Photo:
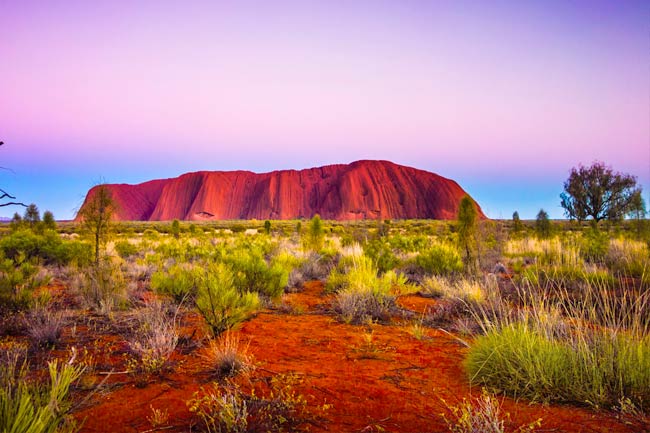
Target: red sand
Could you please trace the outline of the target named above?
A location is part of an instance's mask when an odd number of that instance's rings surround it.
[[[303,314],[289,314],[266,310],[244,324],[239,332],[243,342],[250,340],[249,349],[259,366],[251,378],[267,377],[273,374],[293,372],[305,378],[300,390],[312,404],[330,403],[335,406],[326,413],[327,422],[308,425],[311,431],[349,432],[374,431],[406,432],[433,432],[446,431],[446,424],[440,415],[445,411],[441,398],[454,405],[471,395],[480,395],[480,389],[470,389],[462,364],[465,348],[451,336],[440,331],[427,329],[425,339],[417,340],[409,332],[409,327],[392,325],[354,326],[340,323],[332,317],[319,312],[318,305],[324,302],[321,283],[315,282],[307,285],[306,292],[286,296],[289,303],[302,305]],[[174,372],[159,377],[152,377],[144,388],[139,388],[131,375],[116,375],[118,386],[94,396],[88,407],[75,413],[76,419],[85,421],[81,432],[140,432],[153,428],[147,419],[152,413],[151,407],[168,410],[171,432],[186,432],[193,421],[185,403],[199,387],[209,385],[209,379],[199,353],[195,351],[189,355],[174,355]],[[631,432],[607,414],[572,406],[543,406],[503,399],[503,411],[510,413],[511,427],[542,419],[541,432]],[[400,299],[401,306],[419,311],[436,300],[408,296]],[[193,315],[185,324],[183,334],[189,334],[192,327],[197,325],[199,319]],[[114,357],[116,371],[123,368],[119,354]],[[106,342],[115,345],[112,337],[107,337]]]

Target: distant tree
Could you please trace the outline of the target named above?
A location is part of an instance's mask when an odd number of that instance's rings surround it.
[[[27,223],[33,228],[35,225],[41,221],[40,213],[38,207],[33,203],[27,207],[23,216],[23,220]]]
[[[518,211],[514,211],[512,218],[513,222],[513,232],[518,233],[522,231],[523,227]]]
[[[298,221],[296,224],[296,232],[299,236],[301,234],[302,230],[302,225],[301,221]]]
[[[264,231],[266,234],[270,234],[271,230],[271,222],[269,220],[265,220],[264,225]]]
[[[564,184],[564,191],[561,195],[561,204],[569,218],[581,221],[591,218],[594,224],[604,219],[611,220],[619,220],[629,213],[634,202],[641,193],[641,188],[637,186],[636,177],[616,172],[601,162],[595,162],[589,167],[580,166],[572,169],[569,177]]]
[[[86,229],[91,235],[95,254],[95,265],[99,265],[100,253],[100,248],[106,244],[111,226],[111,218],[116,209],[116,206],[109,189],[104,185],[99,185],[95,189],[90,197],[84,204],[79,213],[83,224]]]
[[[54,230],[56,230],[56,222],[54,216],[52,212],[48,210],[47,210],[43,213],[43,217],[42,221],[44,228]]]
[[[457,222],[458,242],[461,253],[466,269],[471,272],[478,270],[477,241],[477,237],[478,215],[476,207],[470,197],[466,195],[460,200]]]
[[[174,219],[171,224],[170,230],[172,235],[175,239],[179,239],[180,235],[180,223],[178,219]]]
[[[323,247],[324,240],[325,234],[322,221],[319,215],[317,213],[310,221],[307,234],[306,235],[306,243],[308,248],[314,251],[320,251]]]
[[[636,194],[631,203],[630,210],[628,216],[634,220],[634,224],[637,235],[640,239],[646,229],[647,223],[645,219],[646,214],[646,210],[645,201],[640,193]]]
[[[546,238],[550,237],[551,231],[551,223],[548,214],[544,209],[540,209],[538,213],[536,218],[535,227],[536,233],[539,238]]]
[[[15,231],[21,228],[24,224],[22,216],[17,212],[15,212],[11,220],[10,225],[12,231]]]

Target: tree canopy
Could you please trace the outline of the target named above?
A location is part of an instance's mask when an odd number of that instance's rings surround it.
[[[612,168],[601,162],[595,162],[589,167],[580,166],[572,169],[569,177],[564,184],[564,191],[561,195],[561,204],[569,218],[581,221],[591,218],[596,223],[603,219],[614,220],[620,219],[630,212],[631,208],[641,194],[641,188],[637,186],[636,176],[614,172]]]

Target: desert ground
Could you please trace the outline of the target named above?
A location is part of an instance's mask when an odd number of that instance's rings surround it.
[[[4,290],[1,328],[3,399],[10,406],[23,393],[36,395],[29,417],[46,421],[50,427],[27,431],[130,432],[320,431],[343,432],[537,431],[542,432],[637,432],[649,429],[647,405],[650,401],[648,314],[648,244],[631,221],[595,229],[575,223],[552,223],[551,232],[539,233],[534,222],[479,221],[469,256],[464,256],[456,221],[338,221],[288,221],[115,223],[93,262],[92,238],[81,224],[69,223],[50,228],[8,227],[0,243],[8,289]],[[520,351],[501,351],[512,338]],[[534,336],[524,341],[510,331]],[[484,426],[479,430],[468,430],[470,424]],[[43,407],[57,407],[44,416]],[[498,354],[502,365],[492,365]],[[535,355],[548,352],[546,360]]]

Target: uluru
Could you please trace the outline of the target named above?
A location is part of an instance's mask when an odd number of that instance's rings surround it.
[[[315,213],[326,219],[341,220],[380,219],[456,219],[459,202],[467,193],[454,181],[430,172],[385,161],[363,160],[347,164],[337,164],[299,170],[282,170],[259,174],[248,171],[203,171],[187,173],[175,178],[154,180],[134,185],[124,184],[106,184],[117,206],[114,219],[120,221],[210,220],[252,219],[290,219],[311,218]],[[99,186],[95,186],[88,192],[83,208]],[[485,217],[477,203],[479,217]]]

